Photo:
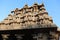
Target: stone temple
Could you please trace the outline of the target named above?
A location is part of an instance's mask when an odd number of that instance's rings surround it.
[[[10,12],[12,13],[7,16],[9,17],[7,17],[2,21],[0,23],[0,40],[59,40],[60,31],[56,30],[59,28],[56,26],[57,25],[53,23],[52,17],[48,15],[48,13],[45,8],[43,3],[41,4],[34,3],[33,5],[29,7],[30,6],[26,5],[22,8],[21,9],[17,8],[14,10]]]

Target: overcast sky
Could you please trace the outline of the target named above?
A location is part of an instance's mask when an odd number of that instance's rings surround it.
[[[35,0],[37,1],[33,0],[0,0],[0,21],[1,21],[7,17],[9,13],[10,15],[11,11],[15,9],[16,8],[22,8],[25,4],[29,4],[27,5],[31,6],[35,3],[33,2],[37,2],[39,4],[43,3],[42,2],[42,0]],[[52,16],[54,24],[55,23],[59,28],[60,26],[60,0],[43,0],[43,2],[47,11],[48,11],[50,17],[51,16]]]

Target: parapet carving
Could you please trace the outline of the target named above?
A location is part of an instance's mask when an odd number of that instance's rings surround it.
[[[11,30],[17,29],[30,28],[36,28],[41,27],[39,28],[49,27],[53,27],[51,26],[55,27],[55,24],[53,22],[52,17],[48,16],[48,13],[44,7],[44,4],[41,4],[39,5],[35,3],[33,6],[29,7],[27,6],[29,5],[26,5],[21,9],[16,8],[14,11],[11,11],[11,14],[7,15],[9,16],[3,20],[0,24],[0,30],[10,30],[13,29]]]

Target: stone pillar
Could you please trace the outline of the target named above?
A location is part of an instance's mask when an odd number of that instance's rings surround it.
[[[55,33],[57,32],[54,32],[50,31],[50,37],[49,35],[50,40],[58,40],[58,34]]]
[[[17,40],[21,40],[23,38],[21,37],[25,35],[20,34],[15,34],[15,35],[17,39]]]
[[[34,40],[47,40],[47,36],[48,37],[45,33],[41,33],[37,34],[34,34],[33,37]]]
[[[7,40],[9,35],[10,34],[2,34],[2,36],[3,40]]]
[[[32,35],[34,40],[37,40],[37,38],[36,34],[34,34]]]

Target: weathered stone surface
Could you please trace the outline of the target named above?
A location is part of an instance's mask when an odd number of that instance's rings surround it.
[[[44,4],[39,4],[41,5],[35,4],[34,5],[30,7],[27,5],[26,5],[21,9],[16,8],[14,11],[11,12],[14,14],[9,14],[8,17],[3,20],[0,24],[0,30],[10,30],[17,29],[21,29],[34,28],[44,28],[53,27],[57,27],[53,22],[52,17],[48,16],[48,13],[44,7]]]

